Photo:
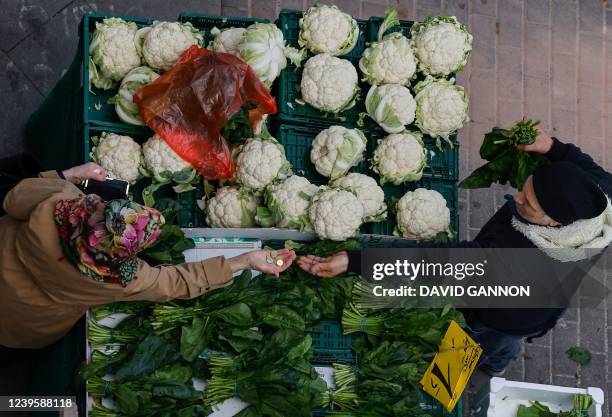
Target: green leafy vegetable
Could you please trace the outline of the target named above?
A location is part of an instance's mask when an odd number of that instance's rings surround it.
[[[579,347],[570,347],[566,352],[569,359],[581,365],[588,365],[591,361],[591,353],[587,350],[583,348]]]

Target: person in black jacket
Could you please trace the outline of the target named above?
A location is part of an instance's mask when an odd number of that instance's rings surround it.
[[[609,200],[612,196],[612,175],[595,163],[591,157],[572,144],[563,143],[541,131],[532,145],[521,145],[520,150],[545,154],[550,162],[539,167],[527,180],[522,192],[518,192],[513,196],[506,196],[508,202],[496,212],[472,241],[464,241],[446,246],[465,248],[539,248],[550,257],[549,248],[565,248],[561,253],[568,259],[556,259],[560,261],[579,261],[593,254],[593,249],[603,251],[612,241],[612,207]],[[470,333],[483,348],[484,354],[479,366],[487,374],[500,374],[520,352],[523,339],[542,336],[554,326],[565,310],[542,308],[538,309],[476,309],[464,310]],[[321,277],[330,277],[346,272],[361,272],[360,251],[344,251],[323,259],[308,255],[298,259],[298,265],[306,271]]]

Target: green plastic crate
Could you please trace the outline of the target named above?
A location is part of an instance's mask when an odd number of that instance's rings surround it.
[[[451,226],[456,235],[459,229],[458,189],[455,181],[450,181],[427,178],[422,178],[419,182],[405,183],[400,185],[386,184],[383,187],[388,206],[391,207],[392,199],[396,198],[399,199],[408,191],[412,191],[418,188],[423,188],[435,190],[441,193],[446,200],[450,210],[451,222]],[[372,223],[372,234],[392,235],[396,224],[396,217],[392,209],[385,222]]]
[[[189,22],[197,29],[204,32],[204,37],[206,46],[214,38],[210,32],[212,28],[216,27],[222,30],[228,28],[245,28],[257,22],[264,23],[269,23],[268,19],[238,17],[229,17],[205,14],[191,13],[181,13],[178,18],[178,21],[183,22]]]
[[[377,41],[378,32],[384,18],[379,16],[373,16],[369,18],[367,26],[367,42],[373,42]],[[400,20],[400,25],[388,30],[385,34],[396,32],[400,32],[409,39],[410,37],[410,30],[414,23],[414,21]]]
[[[337,116],[318,110],[307,104],[298,104],[295,99],[300,99],[301,95],[299,90],[302,76],[302,69],[290,65],[281,72],[278,82],[278,89],[277,102],[280,119],[287,122],[299,123],[306,122],[325,125],[334,124],[342,124],[355,127],[360,113],[365,111],[364,100],[368,85],[360,81],[361,95],[354,107],[343,112]],[[298,48],[299,26],[299,21],[304,12],[295,10],[282,10],[277,21],[277,25],[283,32],[287,45]],[[360,31],[359,39],[354,49],[348,54],[339,58],[347,59],[353,63],[359,73],[358,62],[365,48],[367,29],[367,20],[357,20]]]
[[[83,99],[83,123],[128,130],[135,133],[140,132],[151,132],[146,126],[137,126],[125,123],[120,120],[117,115],[113,104],[109,104],[108,100],[116,95],[118,90],[117,88],[106,90],[99,89],[92,85],[91,87],[92,91],[88,90],[89,82],[89,59],[82,59],[83,87],[82,91]],[[139,28],[153,23],[154,19],[130,17],[126,16],[114,16],[105,14],[93,13],[85,14],[81,23],[81,41],[83,50],[86,57],[88,58],[90,42],[96,27],[96,22],[102,22],[105,18],[117,17],[130,22],[135,22]]]
[[[203,195],[203,188],[200,183],[194,190],[183,193],[175,194],[171,185],[162,187],[154,193],[155,199],[166,198],[171,198],[177,201],[181,205],[182,209],[179,215],[179,226],[187,228],[203,227],[205,222],[204,215],[197,205],[197,201],[201,199]],[[135,133],[118,128],[114,128],[99,126],[86,126],[84,130],[83,147],[85,152],[83,157],[85,161],[90,161],[90,153],[93,146],[92,137],[99,136],[104,132],[115,133],[132,137],[136,142],[142,144],[152,135],[143,132]],[[135,202],[143,203],[141,195],[144,188],[150,184],[151,180],[147,178],[143,178],[129,188]]]
[[[310,333],[313,340],[313,344],[314,350],[312,362],[316,364],[321,364],[330,365],[334,363],[347,364],[355,363],[355,358],[351,348],[353,341],[361,335],[357,333],[346,335],[343,334],[341,325],[338,321],[324,320],[320,322],[320,327]]]
[[[310,159],[311,143],[323,127],[300,125],[281,124],[272,128],[273,133],[278,140],[284,147],[287,158],[292,165],[294,173],[305,177],[314,184],[319,185],[323,185],[329,183],[329,178],[323,176],[318,173]],[[358,172],[370,175],[366,157],[359,164],[351,169],[351,172]],[[364,131],[364,132],[368,138],[368,132]]]
[[[450,147],[443,139],[440,139],[441,147],[437,148],[436,140],[427,135],[423,135],[423,139],[427,152],[427,165],[423,172],[424,178],[432,178],[448,180],[457,180],[459,177],[459,144],[455,135],[450,136],[454,147]],[[368,138],[368,157],[371,158],[379,140],[384,138],[389,135],[378,127],[370,130],[370,135]],[[411,125],[406,128],[418,132],[418,127]]]

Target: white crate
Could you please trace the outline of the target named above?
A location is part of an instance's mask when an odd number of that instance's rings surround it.
[[[593,400],[593,404],[589,410],[589,417],[601,417],[604,400],[604,394],[602,389],[593,387],[583,388],[566,387],[506,380],[505,378],[492,378],[489,387],[485,387],[477,394],[474,408],[474,417],[515,417],[520,404],[529,406],[531,401],[538,401],[550,408],[552,412],[567,411],[572,409],[574,394],[590,394]],[[484,391],[489,388],[489,392]]]

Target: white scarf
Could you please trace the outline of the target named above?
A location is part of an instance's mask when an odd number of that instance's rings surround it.
[[[580,220],[563,227],[541,226],[529,224],[519,221],[516,217],[512,217],[512,224],[514,228],[525,236],[536,246],[541,249],[549,256],[563,262],[573,262],[587,259],[599,253],[612,243],[612,205],[609,198],[607,206],[601,215],[592,219]]]

